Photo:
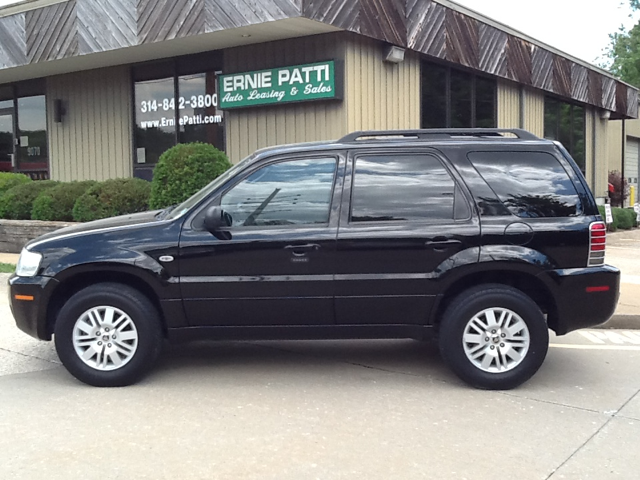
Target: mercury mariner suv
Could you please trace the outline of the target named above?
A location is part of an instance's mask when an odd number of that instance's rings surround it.
[[[606,230],[593,196],[578,166],[559,143],[543,140],[523,130],[468,129],[367,132],[354,133],[338,141],[277,147],[256,152],[180,205],[166,209],[102,220],[66,228],[33,240],[24,247],[16,273],[9,279],[12,310],[19,328],[38,339],[53,340],[62,363],[77,379],[95,386],[123,386],[137,381],[149,370],[160,353],[162,341],[264,339],[436,339],[445,363],[466,383],[482,389],[510,389],[528,380],[540,367],[547,353],[550,328],[559,335],[605,322],[613,314],[619,294],[620,271],[604,264]]]

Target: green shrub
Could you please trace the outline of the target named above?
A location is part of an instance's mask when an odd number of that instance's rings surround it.
[[[25,183],[15,186],[6,192],[0,199],[0,218],[19,220],[30,220],[34,201],[41,193],[58,185],[57,181],[45,180],[43,181],[34,181]]]
[[[155,168],[151,191],[150,204],[150,209],[158,209],[183,202],[206,185],[230,168],[231,164],[225,154],[211,145],[202,143],[179,144],[166,151],[160,158],[159,162]]]
[[[77,182],[63,183],[56,186],[41,193],[34,202],[31,214],[31,218],[35,220],[54,221],[73,221],[73,208],[78,198],[84,194],[89,188],[97,183],[94,181],[85,181],[83,182]]]
[[[0,172],[0,197],[6,192],[15,186],[27,183],[32,182],[31,178],[23,174],[12,173],[6,172]]]
[[[149,182],[135,178],[114,179],[99,183],[91,187],[81,196],[77,200],[73,208],[73,220],[83,222],[144,211],[148,209],[148,205],[151,186]]]

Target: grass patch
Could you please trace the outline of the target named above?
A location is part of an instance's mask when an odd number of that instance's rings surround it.
[[[12,273],[15,271],[16,267],[16,266],[12,264],[0,263],[0,273]]]

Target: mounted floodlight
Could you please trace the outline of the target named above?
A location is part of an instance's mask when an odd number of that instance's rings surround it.
[[[398,64],[403,62],[405,58],[405,49],[397,46],[392,46],[388,48],[385,58],[385,61],[391,63]]]

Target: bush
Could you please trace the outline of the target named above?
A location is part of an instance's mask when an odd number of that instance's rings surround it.
[[[83,222],[144,211],[148,209],[148,205],[151,186],[149,182],[135,178],[128,178],[124,179],[114,179],[99,183],[91,187],[81,196],[77,200],[73,208],[73,220]]]
[[[30,220],[34,201],[41,193],[58,185],[57,181],[45,180],[43,181],[32,181],[15,186],[6,192],[0,199],[0,218],[19,220]]]
[[[31,218],[35,220],[54,221],[73,221],[73,208],[78,198],[84,194],[89,188],[97,183],[94,181],[85,181],[83,182],[77,182],[63,183],[56,186],[41,193],[34,202],[31,214]]]
[[[225,154],[211,145],[202,143],[179,144],[166,151],[160,158],[159,162],[155,168],[151,190],[150,209],[158,209],[183,202],[231,167],[231,164]]]
[[[14,187],[23,184],[27,183],[32,182],[31,178],[23,174],[12,173],[6,172],[0,172],[0,197],[9,190]]]
[[[630,229],[638,226],[636,219],[636,214],[633,209],[625,208],[612,208],[613,223],[608,225],[609,231],[614,232],[620,229]],[[606,219],[605,210],[604,206],[598,206],[598,209],[604,221]]]
[[[630,189],[626,178],[623,178],[620,171],[611,171],[608,175],[608,180],[609,184],[613,186],[613,191],[609,193],[609,197],[611,201],[612,206],[618,207],[622,207],[624,201],[629,197]]]

